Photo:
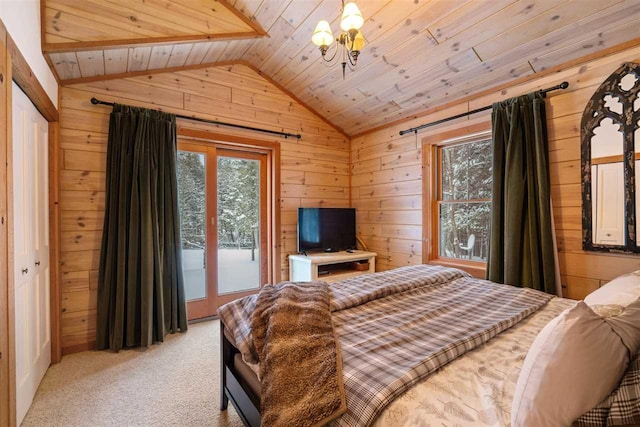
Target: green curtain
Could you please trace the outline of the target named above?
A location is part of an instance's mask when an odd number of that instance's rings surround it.
[[[152,110],[115,104],[110,117],[107,153],[106,186],[106,203],[99,273],[96,348],[117,351],[125,347],[144,346],[163,341],[167,332],[187,331],[187,318],[181,258],[176,166],[176,120],[174,115]]]
[[[556,295],[555,259],[550,201],[548,147],[544,96],[537,92],[493,104],[492,117],[493,143],[493,174],[491,228],[489,254],[487,266],[487,278],[491,281],[541,290]]]

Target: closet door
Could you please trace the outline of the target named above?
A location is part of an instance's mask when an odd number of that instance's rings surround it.
[[[18,425],[22,421],[31,404],[34,395],[50,363],[51,358],[49,290],[48,189],[48,124],[25,95],[14,83],[12,92],[13,104],[13,172],[12,176],[13,186],[14,234],[13,238],[15,315],[16,379],[16,408]]]

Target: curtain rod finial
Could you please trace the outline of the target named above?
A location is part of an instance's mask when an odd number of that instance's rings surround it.
[[[91,98],[91,103],[95,105],[96,105],[100,102],[94,97]]]
[[[563,82],[558,86],[562,89],[565,89],[569,87],[569,83],[565,81]]]

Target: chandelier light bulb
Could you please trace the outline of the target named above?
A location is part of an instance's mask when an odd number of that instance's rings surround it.
[[[366,45],[366,41],[364,37],[363,36],[361,31],[359,31],[355,37],[353,41],[352,50],[355,51],[361,51],[364,47]]]
[[[320,47],[324,46],[326,47],[332,44],[334,40],[333,34],[329,23],[325,20],[318,21],[318,23],[314,32],[312,36],[312,42],[316,45]]]
[[[341,29],[344,31],[355,30],[359,30],[363,26],[364,22],[364,18],[358,7],[355,2],[349,2],[344,5],[344,8],[341,20]]]

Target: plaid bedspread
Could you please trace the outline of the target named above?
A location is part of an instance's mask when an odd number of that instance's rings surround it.
[[[333,320],[342,350],[344,381],[347,400],[347,413],[331,424],[338,426],[365,426],[371,424],[386,405],[417,382],[459,356],[469,351],[517,323],[546,304],[553,296],[537,291],[507,286],[473,278],[460,270],[428,265],[416,265],[362,276],[331,284]],[[235,301],[220,308],[219,314],[226,327],[230,329],[238,347],[246,361],[254,363],[258,362],[252,342],[250,328],[255,296]]]

